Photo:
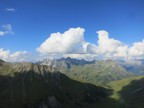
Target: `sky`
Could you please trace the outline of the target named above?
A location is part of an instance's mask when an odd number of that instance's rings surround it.
[[[19,61],[35,61],[53,57],[55,58],[62,57],[69,57],[81,59],[89,59],[87,60],[96,59],[143,59],[144,55],[144,0],[0,0],[0,59],[12,62]]]

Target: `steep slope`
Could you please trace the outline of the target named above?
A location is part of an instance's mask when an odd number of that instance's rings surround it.
[[[59,70],[64,70],[71,69],[72,66],[83,66],[87,64],[93,64],[96,62],[94,61],[87,61],[83,59],[81,60],[73,59],[69,57],[68,58],[54,59],[46,59],[42,61],[37,62],[37,64],[44,65],[46,65],[54,67],[58,69]]]
[[[55,63],[56,65],[51,65],[54,66],[63,73],[72,78],[77,80],[84,81],[95,84],[104,84],[108,83],[112,81],[119,80],[133,75],[127,71],[123,66],[119,65],[119,63],[115,61],[111,60],[93,61],[78,60],[69,58],[65,58],[67,59],[59,60],[55,60]],[[51,64],[44,61],[43,63],[42,61],[38,63],[41,64],[48,65],[50,66]],[[61,64],[62,65],[57,65],[59,64]],[[66,64],[69,63],[69,65]]]
[[[108,83],[112,81],[119,80],[133,75],[127,71],[121,66],[116,62],[111,60],[106,60],[102,61],[98,61],[94,64],[87,65],[83,66],[77,66],[71,69],[71,72],[70,72],[66,74],[75,78],[80,78],[86,80],[91,83],[95,84],[99,83],[104,84]]]
[[[131,81],[128,85],[123,87],[121,91],[118,93],[122,96],[121,97],[124,101],[126,107],[129,108],[144,108],[144,77],[136,80]]]
[[[122,106],[123,104],[123,108],[144,108],[144,102],[143,104],[144,100],[144,76],[137,76],[133,77],[130,77],[122,80],[116,81],[109,83],[109,87],[114,90],[114,94],[111,97],[117,100],[118,100],[118,101]]]
[[[88,107],[94,108],[97,106],[102,106],[104,107],[102,103],[107,101],[107,105],[112,106],[113,106],[112,101],[114,101],[108,98],[109,97],[107,96],[111,94],[111,91],[107,89],[90,84],[78,82],[71,79],[61,73],[57,71],[53,68],[49,66],[29,63],[17,63],[13,64],[4,62],[1,62],[0,67],[0,108],[81,108],[79,107],[86,108],[90,108]]]

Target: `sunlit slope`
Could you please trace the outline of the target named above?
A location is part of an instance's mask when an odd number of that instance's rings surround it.
[[[112,96],[111,94],[111,98],[112,98],[116,99],[119,103],[124,105],[124,108],[144,108],[144,76],[137,76],[135,77],[130,77],[122,80],[116,81],[114,81],[108,84],[110,88],[114,91],[113,94]]]

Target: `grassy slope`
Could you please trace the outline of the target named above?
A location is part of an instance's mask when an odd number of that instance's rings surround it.
[[[114,90],[114,94],[112,95],[111,96],[111,97],[116,99],[119,100],[120,98],[120,96],[118,92],[122,90],[123,87],[129,85],[127,84],[131,84],[129,83],[134,80],[138,80],[142,78],[144,78],[144,76],[136,76],[134,77],[129,77],[121,80],[110,82],[108,85],[110,88]]]
[[[112,65],[106,66],[101,65],[103,66],[100,65],[102,64],[96,65],[98,64],[90,64],[92,65],[78,66],[72,66],[72,67],[69,72],[66,72],[65,74],[72,78],[79,80],[83,80],[93,84],[97,84],[99,85],[108,83],[112,81],[123,79],[123,78],[131,76],[131,73],[128,72],[121,67],[117,66],[110,66]]]
[[[47,98],[47,96],[55,95],[58,93],[57,98],[65,103],[65,107],[69,107],[71,104],[74,108],[78,105],[82,105],[82,107],[88,107],[95,108],[96,106],[99,108],[144,108],[143,99],[144,99],[144,95],[142,94],[137,94],[131,95],[130,91],[131,92],[133,92],[136,88],[136,90],[143,86],[144,82],[143,80],[141,80],[144,76],[129,77],[118,81],[114,81],[108,84],[107,84],[109,88],[107,89],[111,89],[113,90],[113,94],[108,98],[103,97],[104,92],[103,91],[100,95],[99,89],[101,92],[102,88],[100,87],[95,87],[91,85],[88,85],[91,89],[85,92],[86,88],[86,84],[71,80],[69,78],[62,75],[60,79],[61,79],[60,82],[64,93],[59,92],[60,91],[54,91],[57,89],[53,88],[53,82],[51,82],[48,86],[45,82],[45,78],[43,79],[32,72],[29,73],[25,79],[29,80],[25,80],[27,95],[27,97],[24,97],[24,100],[20,100],[23,98],[22,91],[23,90],[20,91],[22,83],[21,79],[25,76],[21,73],[17,74],[7,66],[5,66],[3,71],[4,72],[0,71],[1,77],[0,86],[1,84],[1,91],[0,95],[2,98],[1,103],[3,103],[2,101],[5,101],[2,95],[4,95],[4,97],[8,94],[7,87],[6,83],[9,84],[8,80],[6,79],[10,77],[4,77],[7,76],[7,75],[11,77],[13,81],[14,87],[13,85],[14,92],[13,94],[15,98],[14,99],[17,103],[21,104],[21,102],[23,103],[27,103],[27,102],[32,104],[39,100],[41,98]],[[85,97],[87,93],[91,93],[89,100],[86,100],[91,102],[91,99],[96,99],[98,98],[94,104],[90,104],[84,101]],[[83,82],[87,82],[82,78],[84,77],[88,77],[92,78],[83,71],[84,76],[79,78],[79,81]],[[87,72],[90,68],[91,70],[89,71],[96,71],[89,67],[86,70]],[[100,100],[102,99],[102,103],[97,100],[101,99]],[[79,69],[85,70],[85,69],[86,68],[81,68]],[[39,77],[42,80],[38,81]],[[50,80],[52,78],[50,77],[51,78],[46,78]],[[40,94],[39,91],[43,91]],[[94,72],[93,74],[90,75],[94,75]]]
[[[144,87],[144,76],[134,76],[136,77],[131,77],[123,79],[118,81],[114,81],[108,84],[108,85],[112,90],[113,88],[114,93],[113,91],[113,95],[109,96],[112,98],[118,101],[119,103],[125,105],[122,107],[127,108],[143,108],[144,106],[144,102],[143,104],[144,98],[144,91],[141,92],[143,93],[136,92],[139,90]]]

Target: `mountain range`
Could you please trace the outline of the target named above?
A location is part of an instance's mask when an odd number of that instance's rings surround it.
[[[78,108],[83,107],[87,108],[91,106],[91,104],[96,106],[100,105],[96,103],[105,101],[108,99],[108,95],[112,92],[111,91],[105,88],[97,86],[92,84],[84,83],[73,80],[69,78],[65,75],[57,71],[53,67],[44,65],[40,65],[31,63],[8,63],[1,60],[0,63],[0,108]]]
[[[42,61],[39,61],[35,63],[24,62],[18,63],[11,63],[0,60],[0,108],[97,108],[143,108],[144,106],[143,102],[144,96],[144,81],[143,72],[141,68],[141,72],[136,72],[137,70],[130,71],[133,68],[127,68],[130,66],[134,67],[138,65],[142,67],[144,63],[140,60],[135,62],[107,60],[103,60],[99,61],[98,60],[90,61],[80,60],[69,58],[64,58],[60,59],[46,59]]]
[[[143,59],[131,60],[109,60],[111,59],[107,60],[99,60],[87,61],[83,59],[80,60],[76,59],[75,59],[68,57],[69,58],[53,59],[45,59],[42,61],[38,61],[37,63],[41,65],[46,65],[54,67],[58,69],[67,68],[67,69],[71,69],[73,65],[74,66],[84,66],[90,64],[99,64],[101,61],[101,65],[103,63],[105,67],[105,65],[106,63],[108,67],[109,63],[112,64],[110,63],[116,64],[124,68],[125,68],[125,70],[135,74],[136,75],[144,75],[144,61]]]
[[[69,58],[62,58],[62,59],[55,60],[57,59],[52,60],[46,59],[42,61],[37,62],[37,64],[44,65],[46,65],[54,67],[58,70],[65,74],[66,75],[73,78],[78,80],[82,80],[90,83],[97,84],[104,84],[108,83],[112,81],[118,80],[131,76],[136,75],[123,65],[122,62],[118,61],[110,60],[106,60],[96,61],[98,60],[90,61],[80,60]]]

